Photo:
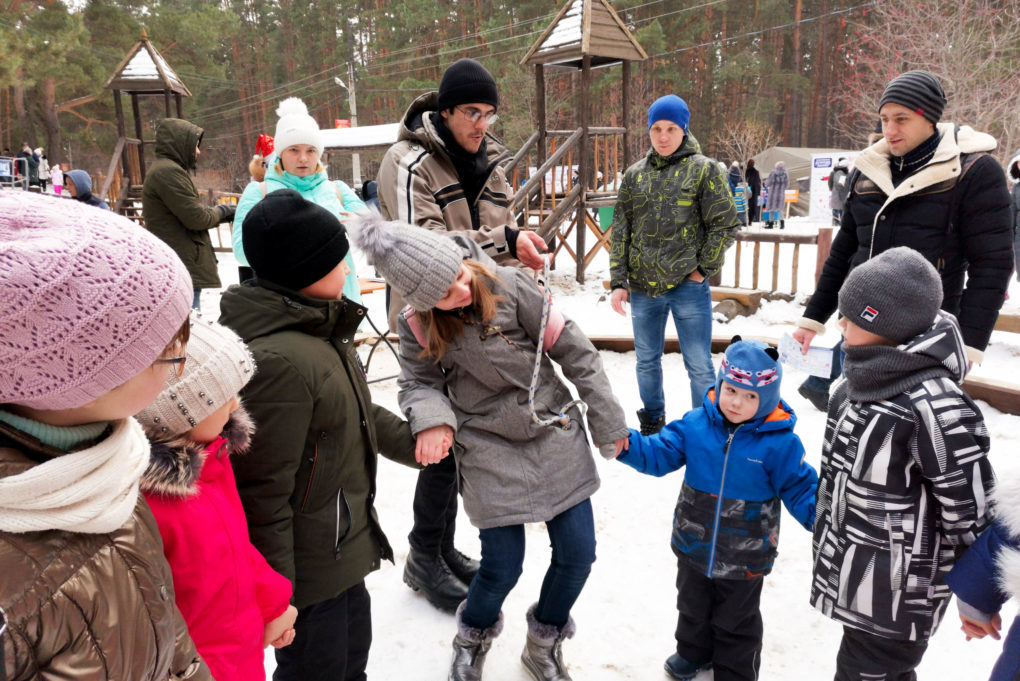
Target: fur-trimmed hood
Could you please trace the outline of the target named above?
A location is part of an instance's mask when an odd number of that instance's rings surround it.
[[[150,464],[141,479],[140,488],[143,493],[182,498],[195,495],[201,471],[207,455],[216,444],[216,453],[220,456],[246,453],[249,447],[254,430],[254,423],[242,405],[230,417],[219,438],[211,443],[197,443],[184,436],[179,436],[169,440],[152,439],[153,433],[149,433],[151,444]]]
[[[871,180],[889,197],[887,203],[901,196],[919,191],[927,187],[956,177],[961,171],[960,155],[970,153],[994,151],[998,143],[991,135],[973,130],[970,126],[958,126],[947,122],[937,124],[936,129],[942,135],[934,154],[927,164],[911,176],[911,182],[903,182],[898,186],[893,185],[890,163],[891,152],[887,141],[884,137],[860,153],[854,161],[854,167]]]
[[[1014,544],[1020,539],[1020,506],[1017,502],[1020,497],[1020,477],[998,479],[990,497],[996,517],[996,521]],[[1003,592],[1015,598],[1020,597],[1020,550],[1004,546],[1002,550],[996,558],[996,574],[998,583]]]
[[[1018,149],[1006,166],[1008,179],[1014,183],[1020,182],[1020,149]]]

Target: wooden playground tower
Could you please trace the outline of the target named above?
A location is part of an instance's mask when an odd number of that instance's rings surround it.
[[[592,69],[622,64],[623,120],[625,126],[630,114],[630,62],[646,60],[648,56],[607,0],[567,0],[554,19],[522,59],[521,64],[535,66],[537,129],[507,165],[507,175],[514,187],[520,187],[512,199],[511,208],[517,214],[522,225],[530,225],[537,217],[537,230],[553,247],[555,253],[564,248],[576,262],[576,279],[583,283],[586,267],[601,248],[609,249],[610,225],[600,224],[594,210],[615,205],[620,172],[629,165],[625,127],[593,127],[590,122]],[[580,72],[579,85],[578,128],[571,130],[548,130],[546,115],[545,72],[547,68]],[[590,230],[597,240],[592,247],[586,247],[586,234]],[[574,248],[568,243],[572,232],[574,237]]]
[[[154,145],[154,141],[144,139],[140,101],[141,97],[158,97],[162,99],[165,118],[173,117],[172,102],[178,118],[182,118],[182,99],[192,95],[178,75],[151,43],[144,28],[139,40],[133,45],[103,87],[113,91],[118,134],[119,138],[111,158],[100,196],[107,198],[112,209],[138,222],[142,221],[139,203],[146,170],[145,147]],[[122,98],[123,93],[129,94],[134,122],[134,137],[128,137]]]

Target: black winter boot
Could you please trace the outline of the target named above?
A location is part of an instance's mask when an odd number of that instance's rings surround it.
[[[637,412],[640,424],[640,433],[644,436],[653,435],[659,433],[665,425],[665,416],[663,415],[654,420],[642,409]]]
[[[424,554],[411,549],[408,554],[403,575],[404,582],[415,591],[422,591],[431,604],[441,610],[451,613],[455,611],[459,603],[467,597],[467,588],[451,571],[442,557]]]
[[[562,643],[564,639],[573,637],[576,627],[573,619],[568,617],[567,623],[561,628],[542,623],[535,619],[534,614],[537,604],[533,604],[526,613],[528,627],[527,640],[521,659],[525,668],[535,681],[572,681],[570,676],[562,659]]]
[[[764,229],[771,230],[774,226],[774,222],[771,220],[767,220],[764,225]]]
[[[785,229],[785,220],[781,219],[779,222],[779,229],[781,230]]]
[[[501,611],[496,622],[488,628],[481,630],[467,626],[462,621],[462,615],[467,601],[463,601],[458,607],[456,613],[456,619],[458,632],[452,642],[453,656],[448,681],[480,681],[486,656],[492,644],[492,640],[501,633],[503,626],[503,615]]]
[[[443,559],[448,567],[455,577],[468,587],[480,568],[479,561],[470,558],[455,548],[451,548],[443,552]]]

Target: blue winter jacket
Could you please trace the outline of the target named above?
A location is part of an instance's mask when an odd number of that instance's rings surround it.
[[[991,614],[998,612],[1009,598],[1020,596],[1020,502],[1020,478],[1003,478],[998,481],[990,497],[996,516],[995,523],[985,530],[957,561],[945,580],[958,599],[959,612],[980,621],[988,621]],[[1016,616],[1003,640],[1003,650],[991,673],[990,681],[1014,681],[1020,677],[1020,616]]]
[[[629,447],[618,459],[641,472],[661,476],[686,466],[683,486],[675,510],[672,540],[673,552],[710,578],[751,579],[769,573],[776,558],[780,520],[780,501],[809,532],[813,525],[818,477],[816,471],[804,461],[804,447],[793,430],[797,419],[791,407],[783,400],[770,415],[737,425],[729,424],[715,406],[715,388],[707,390],[703,406],[687,413],[681,420],[671,422],[657,435],[642,437],[638,431],[630,430]]]

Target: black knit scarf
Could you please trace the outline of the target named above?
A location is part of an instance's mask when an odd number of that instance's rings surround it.
[[[901,182],[922,168],[933,156],[941,140],[941,136],[937,128],[932,135],[914,149],[901,157],[890,156],[891,178],[894,186],[898,186]]]

